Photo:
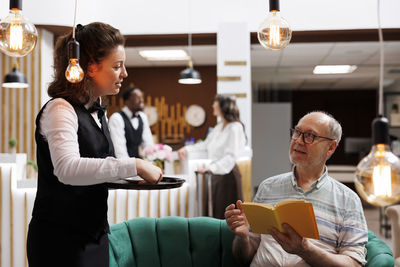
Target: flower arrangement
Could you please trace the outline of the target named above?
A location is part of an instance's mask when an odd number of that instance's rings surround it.
[[[164,162],[165,160],[170,161],[172,160],[172,149],[170,146],[161,144],[156,144],[154,145],[150,145],[145,148],[142,152],[144,158],[150,161],[155,162],[157,161]]]

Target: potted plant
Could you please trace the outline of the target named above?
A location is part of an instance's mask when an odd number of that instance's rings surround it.
[[[12,138],[13,139],[10,139],[8,143],[9,145],[9,149],[10,153],[15,154],[16,152],[16,147],[18,143],[16,139]]]
[[[38,166],[36,162],[30,160],[28,161],[27,162],[27,176],[28,180],[30,178],[37,178],[38,172]]]

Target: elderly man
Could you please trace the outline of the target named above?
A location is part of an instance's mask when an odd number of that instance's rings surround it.
[[[110,134],[114,147],[116,157],[119,158],[140,157],[139,152],[139,145],[143,150],[146,146],[154,144],[146,113],[142,112],[144,108],[143,92],[138,87],[128,87],[123,93],[124,106],[121,111],[115,113],[110,117],[109,122]]]
[[[277,229],[271,230],[270,235],[256,234],[252,233],[242,210],[241,201],[237,201],[236,206],[232,204],[226,208],[225,216],[229,229],[236,235],[233,245],[233,252],[239,261],[246,265],[259,266],[360,266],[365,264],[365,245],[368,240],[367,227],[360,199],[353,191],[329,176],[325,163],[335,151],[341,138],[342,130],[340,124],[329,114],[322,112],[312,112],[301,118],[295,128],[291,130],[291,140],[289,152],[290,159],[294,166],[292,172],[281,174],[264,180],[260,185],[256,195],[254,201],[273,205],[280,201],[290,199],[302,199],[312,202],[320,236],[320,240],[301,238],[289,224],[282,224],[287,234],[280,233]]]

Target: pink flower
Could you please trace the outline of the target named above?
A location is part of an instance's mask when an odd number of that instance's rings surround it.
[[[169,145],[164,145],[160,143],[160,144],[151,145],[146,147],[142,152],[143,156],[150,161],[161,160],[159,161],[164,161],[166,160],[171,161],[172,159],[172,149]]]

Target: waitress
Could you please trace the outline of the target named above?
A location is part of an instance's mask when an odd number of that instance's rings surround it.
[[[179,159],[184,160],[188,152],[206,150],[211,163],[205,168],[198,170],[201,174],[208,171],[212,173],[212,197],[213,217],[221,219],[224,219],[225,208],[231,203],[235,203],[238,199],[242,199],[241,175],[237,166],[236,162],[241,153],[244,149],[246,141],[246,137],[243,124],[240,120],[239,111],[235,99],[230,96],[224,95],[217,95],[214,100],[213,105],[213,115],[219,117],[220,121],[206,138],[205,141],[190,146],[186,146],[178,150]]]
[[[49,85],[48,94],[52,99],[43,106],[36,118],[36,131],[37,157],[39,172],[37,192],[27,238],[27,254],[30,267],[42,266],[95,267],[109,266],[107,207],[108,189],[104,183],[132,176],[139,175],[150,183],[156,183],[163,177],[160,169],[140,159],[135,158],[119,159],[114,158],[114,152],[103,107],[99,104],[102,96],[118,94],[123,80],[127,75],[125,64],[124,38],[118,30],[104,23],[92,23],[85,26],[78,25],[75,38],[80,44],[80,63],[85,74],[83,82],[73,84],[66,81],[65,72],[69,61],[68,54],[68,43],[72,38],[71,34],[64,35],[57,40],[54,56],[54,81]]]

